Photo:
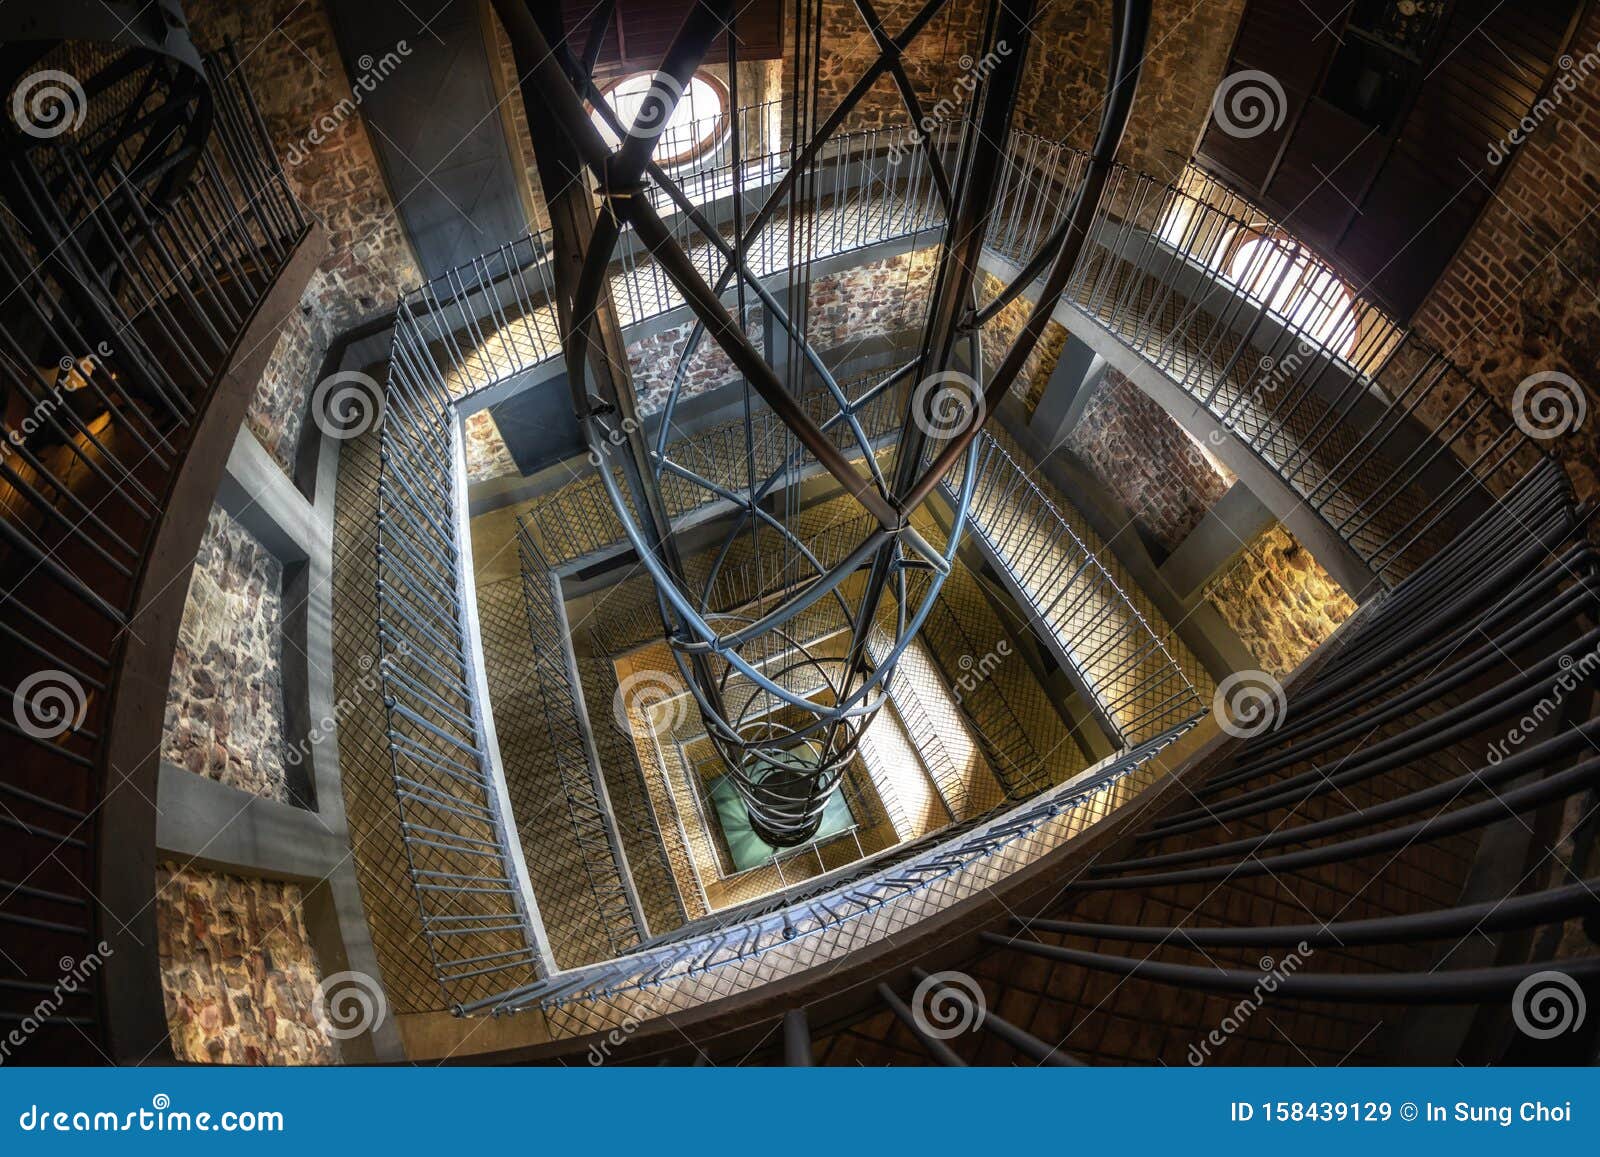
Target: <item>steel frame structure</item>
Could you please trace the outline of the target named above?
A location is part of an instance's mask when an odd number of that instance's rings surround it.
[[[744,255],[806,178],[823,147],[880,77],[889,74],[913,124],[924,124],[923,108],[900,57],[944,8],[944,0],[926,0],[898,35],[890,35],[870,0],[855,1],[878,52],[833,111],[808,133],[815,98],[796,81],[791,165],[747,225],[737,163],[732,241],[701,217],[692,200],[650,157],[678,99],[716,39],[725,36],[732,80],[737,85],[737,15],[730,0],[700,0],[684,19],[631,126],[621,126],[593,78],[598,46],[615,4],[596,7],[582,54],[571,52],[559,11],[547,6],[535,17],[522,0],[496,0],[495,6],[513,44],[525,102],[560,129],[535,141],[539,173],[551,209],[560,332],[575,412],[631,545],[656,584],[667,641],[760,836],[777,848],[810,840],[864,730],[882,703],[897,660],[929,614],[961,540],[972,495],[977,434],[1030,355],[1071,274],[1128,118],[1149,22],[1148,0],[1124,0],[1114,19],[1110,84],[1088,175],[1067,216],[1003,296],[1006,301],[1048,269],[1043,291],[984,386],[955,369],[957,347],[967,342],[976,371],[979,328],[990,312],[977,308],[975,282],[1030,40],[1032,2],[986,4],[981,48],[999,62],[978,80],[963,116],[954,175],[928,135],[918,143],[947,219],[919,354],[857,399],[846,398],[807,335],[751,272]],[[758,399],[781,420],[795,447],[778,470],[734,493],[667,456],[667,436],[684,384],[683,368],[706,336],[730,359],[746,383],[747,416]],[[609,291],[609,272],[625,230],[630,228],[687,301],[697,321],[674,378],[655,446],[647,445]],[[821,466],[873,521],[857,547],[831,568],[810,555],[787,521],[777,491],[808,462]],[[735,542],[746,533],[758,554],[763,533],[807,562],[810,578],[737,614],[713,613],[707,598]],[[740,510],[707,579],[692,582],[675,544],[660,485],[668,475],[708,488]],[[819,422],[804,403],[806,373],[782,376],[745,333],[746,292],[759,299],[833,411]],[[720,277],[708,284],[646,195],[647,180],[682,210],[724,261]],[[938,550],[912,529],[911,516],[963,461],[948,545]],[[886,468],[857,419],[859,409],[892,390],[904,416]],[[842,653],[827,655],[801,646],[790,624],[821,603],[849,636]],[[893,614],[895,643],[875,664],[866,644],[882,612]],[[613,152],[591,117],[606,119],[620,144]],[[796,26],[797,55],[804,56],[805,27]],[[735,311],[721,301],[730,287],[738,295]]]

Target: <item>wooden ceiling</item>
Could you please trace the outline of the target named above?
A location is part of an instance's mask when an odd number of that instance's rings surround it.
[[[680,24],[696,0],[618,0],[606,31],[598,64],[604,68],[652,69],[658,66]],[[750,0],[739,5],[736,17],[737,53],[744,60],[771,59],[783,56],[783,0]],[[597,6],[595,0],[562,0],[565,26],[574,51],[580,55],[589,37],[592,18]],[[726,39],[719,36],[705,58],[707,63],[724,63],[727,57]]]
[[[1576,22],[1580,0],[1410,0],[1249,0],[1226,74],[1255,69],[1275,77],[1286,97],[1281,127],[1252,136],[1229,135],[1213,117],[1198,147],[1198,163],[1275,216],[1400,317],[1409,318],[1455,253],[1508,166],[1492,151],[1514,152],[1509,138],[1546,88]]]

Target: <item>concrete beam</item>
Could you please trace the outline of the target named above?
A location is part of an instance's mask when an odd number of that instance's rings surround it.
[[[160,853],[230,874],[317,883],[329,876],[346,856],[347,845],[316,812],[252,794],[163,761],[158,782],[160,805],[156,841]]]
[[[1053,451],[1067,439],[1079,423],[1091,397],[1102,380],[1109,363],[1079,338],[1070,335],[1029,422],[1029,429],[1042,445]]]
[[[1185,597],[1198,590],[1215,577],[1258,535],[1277,523],[1273,514],[1243,483],[1236,481],[1212,507],[1161,566],[1160,573],[1178,597]]]
[[[281,562],[304,561],[326,544],[331,548],[331,526],[328,514],[319,513],[313,503],[307,500],[247,426],[240,428],[231,449],[216,500],[230,516],[254,536]]]

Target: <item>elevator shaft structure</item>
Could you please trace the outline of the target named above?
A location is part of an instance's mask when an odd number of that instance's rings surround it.
[[[739,17],[734,0],[697,0],[687,12],[630,124],[621,122],[594,75],[615,2],[599,4],[584,27],[565,27],[560,5],[493,0],[514,52],[552,228],[556,308],[574,411],[627,539],[656,587],[664,628],[679,674],[760,838],[777,849],[809,841],[884,698],[897,661],[930,614],[961,542],[974,483],[975,436],[1023,369],[1072,273],[1128,118],[1149,22],[1149,0],[1113,4],[1109,82],[1088,174],[1064,220],[999,296],[979,305],[978,267],[1026,69],[1036,5],[1032,0],[989,0],[965,44],[950,44],[947,0],[925,0],[899,32],[891,32],[870,0],[854,3],[876,52],[831,109],[820,108],[821,10],[809,1],[784,11],[793,46],[785,56],[787,169],[747,201],[739,111]],[[917,175],[933,191],[942,221],[916,355],[868,384],[841,385],[811,324],[808,233],[833,202],[818,173],[840,130],[886,77],[914,128],[901,171],[883,174],[886,190]],[[615,267],[628,247],[657,263],[695,322],[660,409],[645,413],[633,381],[610,288]],[[716,132],[733,159],[726,169],[732,220],[717,221],[654,156],[694,75],[711,55],[726,64],[731,112]],[[688,369],[705,344],[738,375],[745,432],[743,479],[731,484],[697,462],[677,459],[670,436],[688,385]],[[908,75],[904,55],[933,43],[935,21],[963,108],[943,94],[929,106]],[[841,495],[867,527],[853,547],[823,550],[805,497]],[[692,549],[667,490],[687,486],[710,491],[727,511],[706,548],[703,527]],[[985,358],[980,327],[1042,276],[1019,333]],[[718,602],[719,574],[752,558],[765,577],[754,597],[735,607]],[[762,280],[753,256],[776,235],[798,256],[784,286]],[[920,513],[943,480],[954,497],[942,546],[919,533]],[[767,349],[749,335],[755,307],[766,313]]]

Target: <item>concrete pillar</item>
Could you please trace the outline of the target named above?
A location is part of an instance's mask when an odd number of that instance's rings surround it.
[[[1108,362],[1077,337],[1070,335],[1029,422],[1029,430],[1050,453],[1058,448],[1075,428],[1108,367]]]

